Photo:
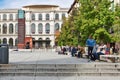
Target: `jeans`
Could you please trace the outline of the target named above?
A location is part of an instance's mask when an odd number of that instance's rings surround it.
[[[88,57],[91,61],[93,59],[92,52],[93,48],[94,47],[88,46]]]

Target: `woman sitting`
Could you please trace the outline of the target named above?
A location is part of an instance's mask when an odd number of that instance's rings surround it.
[[[103,47],[103,45],[100,45],[101,46],[95,47],[96,48],[96,52],[95,51],[93,52],[93,60],[100,60],[100,55],[104,55],[105,54],[105,48]],[[94,49],[93,50],[94,50]]]

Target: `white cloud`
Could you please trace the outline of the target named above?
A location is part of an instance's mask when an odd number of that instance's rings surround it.
[[[2,8],[22,8],[22,6],[31,5],[40,4],[44,4],[57,5],[61,7],[70,7],[74,0],[4,0],[4,5],[2,6],[0,6]]]

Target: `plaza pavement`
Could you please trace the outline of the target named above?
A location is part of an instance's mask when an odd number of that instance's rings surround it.
[[[72,64],[87,63],[97,63],[95,62],[88,62],[88,59],[82,58],[71,57],[70,53],[67,55],[59,54],[53,49],[45,50],[47,49],[31,49],[33,50],[29,49],[21,49],[17,51],[11,50],[9,52],[9,63],[12,64],[10,63],[15,64],[13,63],[20,64]],[[98,62],[101,63],[106,63],[104,62]]]
[[[40,49],[38,50],[22,50],[16,51],[10,50],[9,53],[9,64],[73,64],[88,63],[92,63],[90,64],[97,63],[106,63],[104,62],[88,62],[88,60],[86,59],[79,58],[73,57],[72,58],[70,54],[68,55],[58,55],[56,51],[55,53],[55,50],[44,50]],[[64,77],[60,76],[50,76],[52,77],[48,76],[44,77],[40,76],[16,76],[12,77],[14,76],[10,77],[12,76],[4,77],[0,76],[0,80],[120,80],[120,77],[118,76],[114,77],[114,76],[109,77],[111,76],[101,76],[103,77],[99,76],[70,76],[68,77],[69,76]]]

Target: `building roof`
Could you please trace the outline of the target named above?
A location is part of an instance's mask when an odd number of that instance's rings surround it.
[[[23,8],[45,8],[56,7],[60,7],[57,5],[26,5],[28,6],[23,6]]]
[[[19,9],[0,9],[0,13],[13,13],[16,12],[14,13],[18,12]]]
[[[78,0],[74,0],[74,1],[69,10],[68,9],[68,13],[70,13],[75,4],[79,1]]]

